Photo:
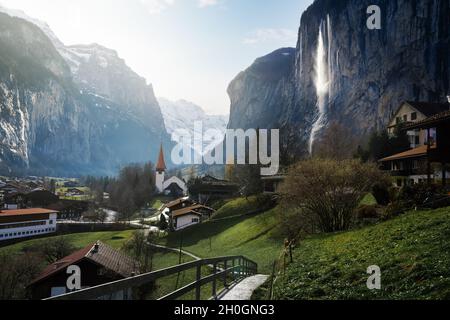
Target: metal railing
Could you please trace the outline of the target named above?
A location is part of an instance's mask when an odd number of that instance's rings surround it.
[[[201,300],[201,290],[204,285],[212,283],[212,298],[217,300],[218,294],[218,283],[220,282],[226,290],[231,282],[236,282],[253,275],[257,274],[258,269],[258,265],[254,262],[242,256],[230,256],[199,260],[152,272],[101,285],[46,299],[44,300],[97,300],[107,296],[112,296],[119,292],[126,292],[130,289],[135,288],[154,283],[157,280],[169,276],[193,269],[196,269],[196,280],[189,284],[157,300],[175,300],[184,296],[192,291],[195,291],[195,300]],[[206,267],[212,268],[212,272],[209,276],[202,277],[202,267]],[[229,282],[230,278],[234,281]]]

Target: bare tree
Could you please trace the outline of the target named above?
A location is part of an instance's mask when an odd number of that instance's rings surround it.
[[[299,224],[299,220],[324,232],[331,232],[347,230],[351,225],[354,211],[358,206],[365,195],[370,192],[375,184],[388,179],[374,164],[364,164],[356,160],[335,160],[313,159],[298,163],[290,168],[287,179],[281,188],[282,202],[285,208],[287,223],[291,228]]]
[[[355,153],[357,149],[357,142],[359,139],[355,138],[354,134],[348,129],[342,125],[337,122],[332,122],[327,128],[322,136],[316,144],[313,151],[315,156],[322,158],[332,159],[339,160],[347,159],[351,159]]]
[[[18,254],[10,253],[2,253],[0,256],[0,300],[8,300],[27,299],[27,292],[26,288],[30,283],[39,273],[41,265],[39,256],[33,253]]]

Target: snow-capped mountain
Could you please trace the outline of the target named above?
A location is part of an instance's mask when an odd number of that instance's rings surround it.
[[[181,100],[174,102],[164,98],[158,98],[159,103],[162,111],[167,131],[171,135],[177,130],[186,130],[192,137],[189,147],[199,154],[204,154],[213,149],[218,143],[216,142],[222,141],[225,135],[229,118],[229,115],[209,115],[199,106],[189,101]],[[211,130],[217,131],[217,135],[213,137],[207,133],[209,132],[214,133]],[[202,129],[201,127],[196,128],[195,123],[199,121],[202,125]],[[184,143],[185,141],[181,139],[176,139],[176,142]],[[202,131],[207,134],[201,140],[202,135]]]
[[[58,50],[58,47],[63,47],[64,45],[58,38],[54,33],[46,22],[33,18],[27,15],[24,11],[20,10],[12,9],[4,7],[0,4],[0,12],[2,12],[8,14],[9,16],[19,18],[25,20],[34,24],[40,28],[47,36],[55,46]]]
[[[66,46],[55,35],[46,23],[30,17],[20,11],[0,7],[0,88],[0,172],[34,173],[49,175],[115,174],[120,167],[129,163],[155,161],[161,142],[169,149],[172,144],[165,128],[162,114],[151,85],[126,65],[117,52],[97,44]]]

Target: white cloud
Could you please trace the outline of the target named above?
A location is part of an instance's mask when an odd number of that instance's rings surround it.
[[[198,6],[201,8],[205,8],[205,7],[217,5],[219,1],[217,0],[198,0]]]
[[[146,8],[149,13],[153,15],[162,13],[165,10],[170,6],[174,5],[175,0],[139,0],[142,5]]]
[[[262,28],[264,29],[259,29],[254,31],[250,33],[244,38],[243,43],[249,45],[268,42],[279,41],[287,42],[291,42],[295,43],[297,38],[297,34],[294,30],[287,29]]]

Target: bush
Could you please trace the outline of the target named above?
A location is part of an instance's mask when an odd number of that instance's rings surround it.
[[[356,160],[333,160],[313,159],[301,162],[291,168],[285,182],[281,188],[282,199],[283,205],[295,211],[299,210],[303,213],[311,216],[310,220],[323,232],[332,232],[349,230],[353,222],[354,212],[363,199],[372,189],[375,184],[388,182],[388,177],[373,164],[364,164]]]
[[[430,185],[423,183],[421,184],[417,184],[410,186],[406,186],[402,188],[400,192],[398,197],[400,201],[407,201],[412,202],[414,207],[426,207],[428,203],[434,202],[446,195],[442,187],[434,185]],[[445,201],[444,204],[445,207]]]
[[[396,217],[403,214],[408,210],[411,209],[411,202],[399,201],[394,201],[388,205],[383,215],[382,216],[382,220],[386,221]]]
[[[378,209],[377,211],[377,206],[371,205],[363,205],[356,210],[356,214],[357,218],[361,220],[366,219],[375,219],[379,218]]]
[[[386,206],[391,202],[391,197],[389,191],[389,186],[386,184],[376,183],[378,184],[375,184],[372,190],[372,193],[376,200],[379,205]]]

